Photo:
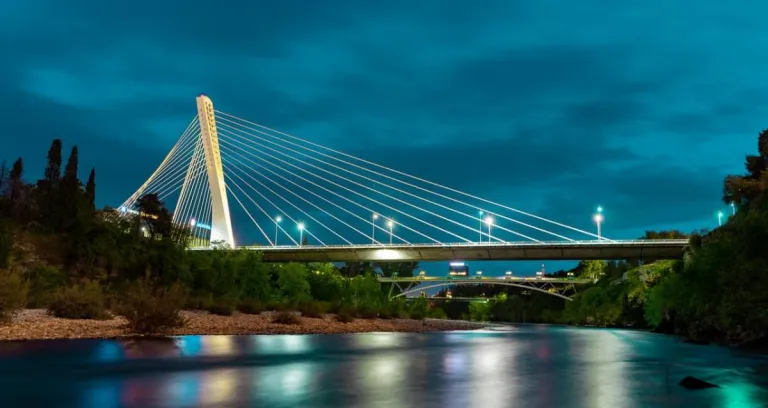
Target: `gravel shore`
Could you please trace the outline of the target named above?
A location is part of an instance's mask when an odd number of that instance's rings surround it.
[[[219,316],[197,311],[184,311],[183,314],[187,320],[187,325],[183,328],[172,331],[168,335],[217,335],[272,334],[322,334],[372,332],[420,332],[481,329],[483,325],[469,322],[431,319],[423,321],[404,319],[356,319],[349,323],[337,322],[334,315],[326,315],[321,318],[313,318],[299,317],[301,323],[297,325],[288,325],[272,323],[273,312],[265,312],[258,315],[241,314],[236,312],[233,316]],[[23,311],[16,315],[10,324],[0,326],[0,340],[63,339],[88,338],[110,338],[132,336],[124,328],[125,320],[119,317],[108,320],[75,320],[55,318],[47,315],[45,310],[32,309]]]

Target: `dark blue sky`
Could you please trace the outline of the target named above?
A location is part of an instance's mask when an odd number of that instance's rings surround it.
[[[117,205],[153,171],[195,112],[194,96],[202,92],[210,95],[219,109],[383,164],[592,231],[590,214],[598,203],[608,209],[604,233],[612,238],[633,238],[647,229],[677,228],[688,230],[715,226],[724,175],[742,170],[743,156],[755,150],[756,134],[768,124],[768,24],[768,3],[664,0],[638,2],[590,1],[572,5],[552,0],[459,2],[455,1],[284,1],[275,2],[145,1],[119,2],[97,1],[10,0],[0,3],[0,38],[4,63],[0,65],[0,105],[3,121],[2,158],[26,157],[30,179],[41,174],[46,148],[54,136],[80,146],[81,167],[97,166],[100,204]]]

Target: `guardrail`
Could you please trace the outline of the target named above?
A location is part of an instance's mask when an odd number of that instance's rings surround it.
[[[371,244],[349,245],[298,245],[262,246],[239,246],[238,249],[274,251],[279,250],[312,249],[326,250],[341,249],[402,249],[425,248],[451,248],[474,247],[530,247],[553,246],[563,247],[594,246],[636,246],[666,244],[673,246],[687,245],[689,240],[683,239],[626,240],[606,240],[559,241],[542,241],[538,242],[520,241],[481,243],[476,242],[470,243],[442,243],[406,244]]]

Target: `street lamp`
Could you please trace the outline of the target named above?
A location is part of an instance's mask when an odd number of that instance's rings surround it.
[[[722,226],[723,211],[718,211],[717,215],[718,219],[719,226]]]
[[[278,226],[281,221],[282,221],[282,217],[279,215],[277,216],[276,216],[274,220],[275,224],[275,233],[274,246],[277,246],[278,232]]]
[[[375,244],[375,222],[378,218],[378,214],[374,213],[372,216],[372,244]]]
[[[297,226],[300,232],[300,235],[299,246],[301,246],[303,242],[303,232],[305,228],[305,227],[304,223],[300,222]]]
[[[196,221],[193,217],[190,221],[190,225],[191,227],[195,227],[196,223]]]
[[[480,222],[478,231],[479,233],[479,243],[482,243],[482,233],[483,219],[484,211],[480,210],[479,212],[479,216]]]
[[[491,243],[491,239],[492,237],[491,232],[491,228],[493,223],[493,219],[489,214],[485,219],[484,221],[487,225],[488,227],[489,243]]]
[[[390,245],[392,245],[393,229],[394,223],[392,220],[388,220],[387,223],[388,229],[389,227],[390,241]]]
[[[601,206],[597,206],[597,212],[593,217],[597,227],[597,238],[602,240],[601,235],[601,225],[604,220],[604,217],[602,213],[603,210]]]
[[[735,215],[736,210],[735,209],[735,205],[732,201],[730,204],[730,206],[732,210],[732,215]]]

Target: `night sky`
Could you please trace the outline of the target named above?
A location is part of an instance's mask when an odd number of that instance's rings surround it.
[[[202,92],[210,96],[218,109],[419,176],[592,231],[591,215],[598,204],[606,208],[605,236],[635,239],[647,229],[677,228],[685,231],[716,226],[724,175],[742,171],[743,156],[756,150],[756,134],[768,125],[768,24],[768,3],[754,1],[672,0],[567,2],[547,0],[505,1],[277,1],[273,2],[149,1],[114,2],[100,1],[7,0],[0,3],[0,88],[3,128],[1,160],[24,156],[30,180],[41,176],[47,147],[54,137],[79,146],[82,177],[92,165],[98,169],[98,205],[118,205],[153,171],[196,112],[194,97]]]

